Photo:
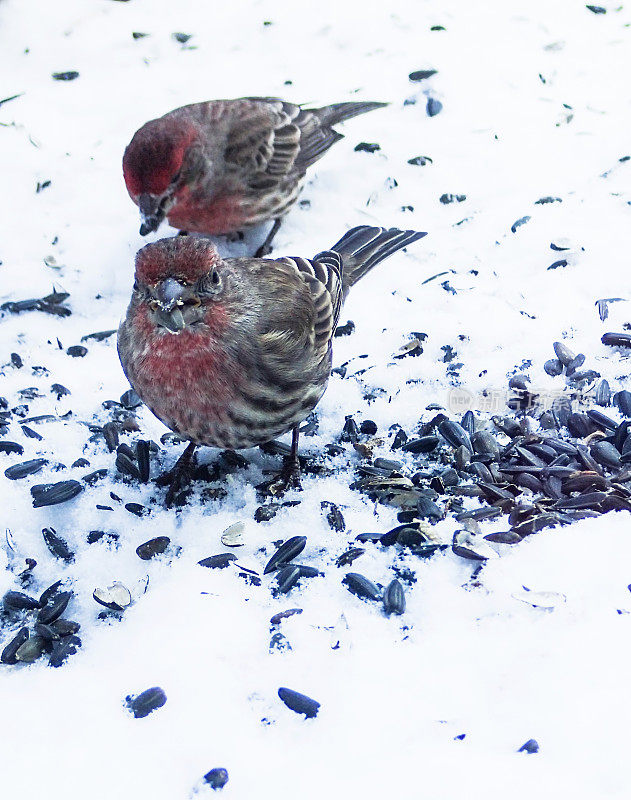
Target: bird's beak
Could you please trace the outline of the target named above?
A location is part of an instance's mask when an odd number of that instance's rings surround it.
[[[157,324],[162,327],[173,333],[179,333],[186,325],[181,308],[184,300],[190,292],[189,288],[181,284],[176,280],[172,278],[167,278],[156,286],[155,291],[155,297],[158,307],[154,312]]]
[[[181,309],[177,306],[170,311],[167,311],[160,308],[154,312],[156,321],[159,326],[164,328],[170,332],[176,334],[181,332],[185,327],[185,321]]]
[[[158,228],[166,215],[161,203],[162,198],[146,193],[142,193],[138,199],[138,203],[143,222],[140,228],[140,235],[144,236]]]

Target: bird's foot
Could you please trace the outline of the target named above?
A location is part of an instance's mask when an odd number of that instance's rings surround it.
[[[255,251],[254,258],[264,258],[268,255],[272,253],[273,249],[271,245],[265,242]]]
[[[298,459],[290,456],[285,458],[282,470],[271,479],[260,484],[255,488],[265,495],[279,496],[291,489],[296,489],[300,490],[302,488],[300,479],[301,475],[301,467]]]
[[[157,486],[169,486],[164,503],[171,508],[178,493],[191,482],[193,476],[193,472],[196,466],[194,452],[196,445],[191,442],[184,451],[172,469],[164,473],[156,479]]]

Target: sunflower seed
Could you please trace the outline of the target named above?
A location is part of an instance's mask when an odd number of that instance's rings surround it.
[[[27,611],[41,608],[38,600],[18,591],[7,591],[3,598],[3,603],[5,610],[16,611],[22,610]]]
[[[289,709],[299,714],[304,714],[306,718],[312,718],[316,717],[320,708],[320,703],[307,696],[282,686],[278,691],[278,696]]]
[[[338,532],[341,532],[345,530],[345,523],[343,515],[335,503],[328,501],[321,501],[321,510],[326,511],[326,518],[330,528]]]
[[[544,370],[549,376],[555,377],[561,375],[563,371],[563,365],[561,361],[557,359],[550,359],[544,363]]]
[[[65,612],[72,596],[72,592],[63,592],[56,596],[54,600],[51,603],[40,610],[37,616],[37,621],[43,625],[47,625],[55,621]]]
[[[55,644],[49,656],[49,665],[53,667],[59,667],[71,656],[77,653],[78,648],[82,645],[81,639],[74,635],[69,635],[63,637],[60,641]]]
[[[49,506],[63,503],[77,496],[84,488],[77,480],[68,480],[52,484],[47,484],[31,487],[31,494],[33,498],[32,504],[34,508]]]
[[[560,362],[566,367],[576,358],[575,354],[562,342],[558,341],[553,343],[553,347],[556,355]]]
[[[280,594],[285,594],[289,592],[297,582],[301,575],[300,567],[290,564],[281,568],[276,575],[276,580],[277,584],[276,591]]]
[[[141,483],[148,483],[150,476],[150,443],[146,440],[139,440],[136,444],[136,458],[138,465],[138,478]]]
[[[282,544],[269,560],[262,574],[267,574],[279,568],[280,565],[286,564],[293,559],[303,551],[307,541],[307,537],[303,536],[296,536],[289,539]]]
[[[601,338],[602,343],[606,345],[613,346],[624,347],[626,348],[631,347],[631,334],[625,333],[613,333],[605,333]]]
[[[382,594],[380,589],[374,583],[364,576],[358,573],[354,573],[350,572],[343,578],[342,582],[350,592],[354,594],[358,597],[370,600],[377,600],[381,599]]]
[[[236,522],[224,530],[220,540],[223,545],[227,547],[238,547],[244,545],[243,534],[246,525],[242,522]]]
[[[17,664],[17,659],[16,654],[20,648],[29,638],[29,632],[27,627],[22,627],[12,640],[5,645],[0,656],[0,662],[7,664]]]
[[[233,553],[221,553],[216,555],[205,558],[199,561],[198,564],[202,567],[223,569],[228,567],[230,563],[237,560],[237,556]]]
[[[140,545],[136,549],[136,553],[139,558],[146,561],[164,553],[170,545],[170,539],[166,536],[158,536]]]
[[[7,441],[2,441],[0,444],[0,453],[10,454],[14,453],[18,455],[22,455],[24,451],[22,445],[13,442]]]
[[[140,472],[136,464],[128,455],[123,452],[118,452],[115,462],[115,465],[118,471],[135,479],[136,480],[140,481]]]
[[[462,426],[448,419],[441,422],[438,426],[438,430],[446,441],[455,448],[465,446],[471,452],[473,452],[473,447],[469,436]]]
[[[126,707],[133,713],[134,718],[144,718],[154,711],[165,705],[167,698],[165,692],[159,687],[152,687],[135,696],[133,695],[128,695],[125,700]]]
[[[516,234],[517,229],[528,222],[532,218],[527,215],[521,218],[520,218],[514,222],[511,226],[511,232]]]
[[[515,544],[521,542],[522,538],[520,535],[511,530],[509,531],[501,531],[488,534],[483,537],[485,540],[496,543],[509,544]]]
[[[337,558],[335,563],[337,567],[349,566],[359,557],[365,553],[365,549],[356,547],[355,548],[351,548],[343,553]]]
[[[74,561],[74,554],[70,549],[67,543],[56,533],[55,529],[51,528],[43,528],[42,533],[45,543],[52,554],[61,559],[67,563]]]
[[[611,401],[611,392],[609,384],[604,378],[598,384],[595,391],[594,398],[595,403],[600,406],[605,407],[609,406]]]
[[[439,438],[433,435],[428,435],[415,439],[406,441],[402,446],[401,449],[406,452],[416,453],[428,453],[436,449],[439,443]]]
[[[93,598],[97,603],[115,611],[124,611],[131,603],[131,595],[128,589],[121,583],[116,581],[105,589],[98,588],[93,591]]]
[[[590,453],[595,460],[602,465],[611,468],[618,468],[621,464],[620,455],[616,448],[608,441],[599,441],[591,445]]]
[[[7,478],[11,480],[17,480],[38,472],[48,463],[47,459],[41,458],[37,458],[13,465],[7,468],[4,473]]]
[[[15,653],[16,660],[25,663],[31,663],[37,660],[42,655],[46,648],[46,640],[41,636],[37,634],[31,636],[22,644],[18,648]]]
[[[425,70],[418,70],[413,72],[409,74],[409,80],[412,82],[419,82],[429,78],[438,73],[436,69],[427,69]]]
[[[442,111],[443,107],[442,103],[438,100],[432,97],[428,97],[426,107],[426,112],[429,117],[433,117],[437,115]]]
[[[209,785],[214,790],[222,789],[227,783],[229,779],[228,771],[224,768],[213,768],[203,776],[203,782]]]
[[[614,405],[616,405],[622,415],[628,418],[631,418],[631,392],[627,390],[623,390],[616,393],[613,398]]]
[[[292,608],[275,614],[270,618],[270,623],[273,625],[277,625],[281,623],[285,619],[295,615],[302,614],[304,609],[298,608]]]
[[[384,612],[388,615],[393,614],[400,615],[404,613],[406,605],[403,587],[399,580],[395,579],[385,588],[383,596]]]
[[[465,530],[458,530],[454,532],[452,544],[452,549],[455,554],[467,559],[481,561],[485,561],[489,558],[493,558],[497,557],[497,553],[486,542]]]
[[[529,739],[519,748],[517,752],[525,752],[529,754],[533,754],[539,752],[539,746],[538,742],[534,739]]]

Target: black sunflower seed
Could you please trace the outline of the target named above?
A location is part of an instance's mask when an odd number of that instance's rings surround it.
[[[148,509],[144,506],[140,504],[134,502],[125,504],[125,509],[137,516],[141,517],[149,513]]]
[[[611,401],[611,392],[609,384],[604,378],[598,384],[595,391],[594,398],[595,403],[600,406],[605,407],[609,406]]]
[[[17,480],[38,472],[48,463],[46,458],[37,458],[13,465],[5,470],[4,475],[11,480]]]
[[[407,442],[408,438],[407,434],[402,428],[398,428],[392,442],[391,447],[394,450],[399,449]]]
[[[75,634],[80,630],[80,624],[74,621],[62,619],[58,619],[52,623],[50,627],[58,636],[63,637]]]
[[[103,435],[109,452],[113,452],[119,446],[119,429],[115,422],[108,422],[103,427]]]
[[[498,543],[509,544],[515,544],[520,542],[522,538],[519,534],[511,530],[509,531],[503,531],[491,533],[484,536],[485,540]]]
[[[6,610],[13,610],[17,611],[22,610],[28,611],[41,608],[38,600],[18,591],[7,591],[3,598],[3,605]]]
[[[125,700],[126,707],[133,713],[134,718],[144,718],[154,711],[165,705],[167,698],[165,692],[159,687],[152,687],[135,696],[129,694]]]
[[[560,362],[566,367],[573,361],[576,356],[563,342],[558,341],[553,343],[553,347],[556,355]]]
[[[575,497],[558,500],[554,505],[554,509],[589,509],[602,503],[607,496],[604,492],[595,491],[582,494]]]
[[[373,435],[377,433],[378,428],[375,422],[367,419],[362,421],[360,425],[360,433],[367,435]]]
[[[516,234],[517,229],[527,223],[531,218],[531,217],[527,215],[520,218],[514,222],[511,226],[511,232]]]
[[[132,410],[142,405],[142,401],[133,389],[128,389],[120,398],[120,403],[125,409]]]
[[[428,453],[434,450],[438,445],[440,440],[435,435],[428,435],[412,440],[408,440],[400,446],[405,452],[418,453]]]
[[[285,594],[289,592],[297,582],[301,575],[300,567],[290,564],[281,568],[276,575],[276,580],[277,584],[276,591],[280,594]]]
[[[336,566],[339,567],[348,566],[352,564],[354,560],[355,560],[365,553],[365,549],[356,547],[355,548],[351,548],[340,555],[336,560]]]
[[[337,505],[335,503],[328,501],[321,501],[321,509],[326,512],[326,518],[330,528],[338,532],[341,532],[345,530],[345,521],[343,516]]]
[[[139,440],[136,445],[136,455],[138,466],[139,478],[142,483],[148,483],[150,476],[150,442],[146,440]]]
[[[421,496],[418,501],[417,506],[417,513],[420,518],[426,518],[438,520],[438,519],[442,519],[443,515],[442,511],[431,499]]]
[[[216,555],[205,558],[199,561],[198,564],[202,567],[223,569],[228,567],[230,563],[237,560],[237,556],[233,553],[221,553]]]
[[[34,508],[49,506],[63,503],[73,498],[83,491],[84,487],[76,480],[69,480],[51,484],[47,484],[31,487],[31,492],[33,499],[32,504]]]
[[[394,614],[400,615],[404,613],[406,605],[403,587],[399,580],[395,579],[385,588],[383,596],[384,611],[387,615]]]
[[[203,781],[207,784],[214,790],[222,789],[227,783],[229,779],[228,771],[224,768],[213,768],[203,776]]]
[[[0,444],[0,453],[10,454],[14,453],[18,455],[22,455],[24,451],[22,445],[13,442],[7,441],[2,441]]]
[[[561,375],[563,371],[563,364],[560,360],[556,359],[552,359],[544,362],[544,370],[549,376],[555,377]]]
[[[616,448],[608,441],[601,440],[591,445],[590,452],[593,458],[599,463],[604,466],[612,468],[618,468],[621,464],[620,455]]]
[[[300,578],[311,578],[321,576],[325,574],[315,567],[307,565],[297,564],[292,564],[289,566],[294,566],[298,568],[300,573]]]
[[[27,627],[23,627],[18,632],[13,639],[6,644],[0,655],[0,662],[13,665],[17,663],[16,653],[20,648],[29,638],[29,632]]]
[[[525,752],[529,754],[533,754],[539,752],[539,746],[538,742],[534,739],[530,739],[521,746],[517,752]]]
[[[47,644],[45,639],[36,633],[27,639],[16,651],[15,656],[16,660],[25,663],[31,663],[37,660],[42,655],[46,648]]]
[[[125,452],[118,452],[115,462],[115,465],[118,471],[135,479],[136,480],[140,481],[141,476],[137,465]]]
[[[47,625],[58,619],[66,610],[72,596],[72,592],[62,592],[56,595],[50,603],[40,610],[37,616],[37,620],[39,624]]]
[[[412,82],[419,82],[429,78],[438,73],[436,69],[427,69],[425,70],[418,70],[413,72],[409,74],[409,80]]]
[[[358,573],[350,573],[346,574],[342,581],[349,591],[358,597],[375,601],[381,599],[381,591],[374,583],[364,576]]]
[[[471,442],[476,453],[483,454],[488,454],[494,458],[498,456],[500,451],[499,445],[493,436],[486,431],[477,431],[472,434],[471,438]]]
[[[68,563],[72,562],[74,559],[74,554],[70,549],[66,541],[57,534],[54,528],[50,527],[51,528],[43,528],[42,533],[45,543],[52,554]]]
[[[270,559],[265,567],[263,574],[267,574],[275,570],[282,564],[287,564],[304,550],[308,538],[304,536],[296,536],[290,538],[282,544]]]
[[[164,553],[170,545],[170,539],[166,536],[158,536],[140,545],[136,549],[136,554],[143,560],[149,560]]]
[[[447,419],[438,424],[438,430],[448,443],[455,448],[465,446],[471,452],[473,452],[473,447],[470,438],[468,434],[460,424]]]
[[[340,441],[345,442],[354,443],[358,441],[359,435],[359,430],[355,421],[352,416],[347,416],[340,437]]]
[[[613,398],[614,405],[616,405],[622,415],[628,418],[631,417],[631,392],[627,390],[623,390],[616,393]]]
[[[627,347],[631,347],[631,334],[625,333],[614,333],[610,332],[604,334],[601,338],[602,343],[610,346]]]
[[[553,513],[542,513],[512,527],[513,531],[523,537],[523,536],[538,532],[548,527],[553,527],[559,524],[559,518],[557,514]]]
[[[68,71],[52,73],[52,79],[59,81],[71,81],[79,77],[79,72],[71,70],[72,71]]]
[[[438,100],[432,97],[428,97],[426,107],[426,112],[429,117],[433,117],[437,115],[442,111],[443,107],[442,103]]]
[[[271,625],[277,625],[281,623],[285,619],[295,615],[302,614],[304,609],[298,608],[292,608],[281,612],[278,612],[271,617],[270,620]]]
[[[49,657],[49,665],[52,667],[59,667],[71,656],[76,654],[78,649],[82,643],[80,638],[72,634],[63,637],[54,645]]]
[[[304,714],[306,718],[313,718],[317,716],[321,704],[317,701],[305,695],[282,686],[278,691],[279,697],[288,708],[298,714]]]
[[[108,472],[107,468],[102,468],[86,475],[82,479],[86,484],[92,485],[106,476]]]

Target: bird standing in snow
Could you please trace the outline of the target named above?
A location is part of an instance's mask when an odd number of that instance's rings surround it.
[[[381,261],[427,234],[361,225],[349,231],[337,244],[310,260],[298,257],[275,259],[238,258],[222,259],[210,240],[194,237],[172,237],[145,246],[137,253],[134,289],[127,313],[118,331],[118,350],[123,370],[138,395],[167,427],[191,441],[173,470],[166,504],[170,504],[191,466],[196,445],[235,449],[257,446],[292,430],[292,451],[281,476],[286,486],[294,482],[298,473],[298,426],[318,403],[326,388],[332,366],[332,340],[344,300],[351,287]]]
[[[296,201],[302,187],[306,170],[343,136],[332,129],[333,125],[388,104],[376,102],[347,102],[310,110],[275,98],[243,98],[234,100],[219,100],[193,104],[176,109],[162,117],[148,122],[136,132],[123,155],[123,172],[129,194],[140,210],[142,220],[141,235],[155,231],[166,217],[172,226],[188,231],[214,235],[234,233],[273,219],[274,225],[256,255],[260,257],[270,252],[270,245],[283,217]]]

